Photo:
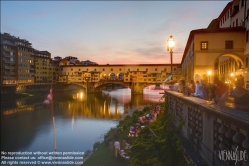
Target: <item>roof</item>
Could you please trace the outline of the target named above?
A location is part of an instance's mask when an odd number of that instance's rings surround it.
[[[219,23],[218,18],[214,19],[213,19],[208,26],[207,29],[215,29],[219,28]]]
[[[96,67],[113,67],[128,66],[170,66],[170,64],[110,64],[106,65],[76,65],[78,66],[87,67],[87,66],[91,67],[95,66],[94,67],[98,66]],[[179,66],[182,64],[177,63],[179,64],[171,64],[174,66]],[[65,65],[62,67],[71,67],[71,65]]]
[[[217,19],[218,19],[219,22],[227,12],[228,10],[229,12],[229,10],[233,5],[233,1],[232,1],[228,3],[223,10]]]

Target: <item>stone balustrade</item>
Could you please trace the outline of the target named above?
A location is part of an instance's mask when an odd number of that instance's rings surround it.
[[[249,152],[249,111],[243,111],[235,109],[232,103],[225,103],[225,105],[221,105],[211,104],[204,100],[196,97],[189,96],[185,96],[184,94],[169,90],[165,91],[169,106],[168,110],[170,114],[174,115],[174,122],[176,126],[180,123],[184,123],[181,129],[181,135],[189,141],[194,148],[196,152],[200,154],[203,160],[209,165],[219,165],[225,166],[236,165],[249,166],[249,160],[248,156]],[[221,151],[225,152],[246,151],[245,159],[241,161],[220,159]]]

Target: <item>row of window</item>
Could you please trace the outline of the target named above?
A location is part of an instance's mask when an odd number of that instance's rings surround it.
[[[49,66],[49,64],[43,63],[41,64],[39,64],[45,66]],[[38,64],[40,63],[36,63],[36,65],[40,65]]]
[[[22,53],[23,52],[18,52],[18,56],[22,56],[31,57],[33,55]]]
[[[49,74],[46,72],[40,72],[36,71],[36,74]]]
[[[33,75],[31,75],[19,74],[19,77],[33,77]]]
[[[14,50],[15,50],[15,47],[8,46],[4,45],[3,48],[3,49]]]
[[[228,19],[234,10],[239,10],[239,8],[234,8],[237,6],[232,6],[230,9],[221,20],[220,22],[220,26],[222,26],[226,20],[227,19]],[[243,6],[244,8],[245,0],[240,0],[241,3],[240,4],[241,9]],[[236,26],[238,26],[238,19],[237,17],[236,22],[233,22],[233,27]],[[247,9],[247,17],[249,14],[249,9]],[[231,28],[231,25],[230,26]]]
[[[4,78],[15,78],[17,76],[13,75],[5,75]]]
[[[36,61],[41,62],[49,62],[51,60],[47,59],[37,59],[35,58]]]
[[[164,67],[164,71],[167,71],[166,67],[165,69]],[[119,70],[120,71],[122,71],[121,67]],[[61,68],[61,71],[63,71],[63,68]],[[73,71],[73,68],[71,68],[71,71]],[[111,68],[111,71],[113,71],[113,68]],[[146,71],[148,71],[148,68],[146,68]],[[155,68],[155,71],[157,71],[157,68]],[[176,68],[174,68],[174,71],[176,71]],[[78,71],[81,71],[81,69],[78,69]],[[105,71],[104,67],[102,70]],[[130,69],[127,70],[130,72]],[[85,70],[88,71],[88,69]],[[93,70],[96,71],[96,69]],[[139,71],[139,69],[136,70]],[[144,74],[146,73],[145,71]]]
[[[34,82],[39,83],[51,83],[51,80],[37,80]]]
[[[49,55],[39,54],[34,55],[36,56],[49,58],[51,57]]]
[[[15,62],[14,59],[15,58],[4,58],[2,59],[6,62]]]
[[[26,64],[18,64],[19,67],[30,67],[30,65]]]
[[[46,79],[50,77],[48,77],[42,76],[44,77],[34,77],[37,79]]]
[[[15,53],[10,51],[9,53],[9,51],[5,51],[5,55],[10,56],[14,56],[15,54]]]
[[[14,80],[5,80],[4,79],[3,84],[16,84],[16,81]]]
[[[32,80],[28,80],[24,79],[26,80],[18,80],[18,83],[25,83],[34,82]],[[25,109],[26,109],[26,108],[25,107]]]
[[[18,58],[18,61],[21,62],[33,63],[33,60],[21,58]]]
[[[16,42],[16,45],[27,46],[25,47],[30,47],[30,44],[28,44],[21,42]]]
[[[19,72],[22,73],[30,73],[30,70],[19,69]]]
[[[41,69],[45,70],[49,69],[46,67],[41,67]],[[35,68],[38,69],[39,69],[39,67]],[[50,69],[51,71],[51,68]]]
[[[225,49],[233,49],[233,41],[229,40],[230,41],[225,41]],[[201,50],[208,50],[208,41],[201,41]]]
[[[21,47],[18,47],[18,50],[28,52],[34,52],[32,51],[34,50],[25,48]]]
[[[230,12],[229,10],[223,18],[222,18],[220,23],[221,25],[219,26],[223,26],[222,25],[226,20],[227,19],[228,19],[230,15],[229,12],[231,13],[232,12],[232,8],[231,7]]]

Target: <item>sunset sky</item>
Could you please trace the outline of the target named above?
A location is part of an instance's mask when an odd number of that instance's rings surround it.
[[[180,63],[183,53],[190,31],[196,29],[206,28],[213,19],[217,18],[229,1],[224,0],[222,1],[72,1],[1,1],[1,33],[7,33],[27,40],[32,43],[33,48],[43,51],[46,50],[52,54],[52,57],[59,56],[63,57],[70,56],[78,57],[79,60],[88,60],[96,62],[99,64],[143,64],[170,63],[170,58],[169,53],[166,48],[167,40],[172,34],[176,42],[173,55],[173,63]]]

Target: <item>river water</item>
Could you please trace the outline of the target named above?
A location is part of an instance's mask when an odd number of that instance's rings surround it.
[[[92,149],[95,142],[103,140],[104,134],[111,128],[116,126],[121,119],[130,114],[137,109],[142,110],[144,106],[162,102],[161,98],[162,94],[158,94],[164,90],[154,90],[153,85],[144,89],[144,94],[131,94],[129,89],[121,89],[110,92],[105,92],[101,94],[86,94],[83,89],[57,93],[54,94],[54,101],[53,103],[54,109],[52,109],[52,104],[48,105],[42,104],[46,96],[35,97],[31,97],[27,99],[21,99],[5,102],[1,112],[1,152],[45,152],[52,152],[56,150],[58,152],[85,152]],[[1,154],[6,156],[4,153]]]

